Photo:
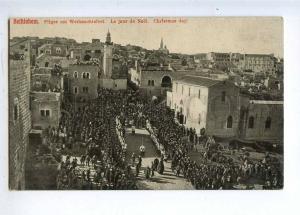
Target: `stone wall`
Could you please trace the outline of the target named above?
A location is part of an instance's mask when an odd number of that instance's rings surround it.
[[[206,127],[208,98],[208,88],[203,86],[198,86],[186,84],[179,83],[175,81],[173,85],[172,94],[173,95],[169,94],[169,98],[167,98],[167,105],[169,105],[171,109],[174,109],[176,117],[180,118],[180,114],[182,114],[183,120],[183,125],[188,128],[195,128],[197,133],[200,134],[200,130]],[[170,102],[171,99],[171,104]]]
[[[207,134],[219,136],[224,137],[232,137],[237,136],[239,121],[239,111],[240,107],[239,96],[239,89],[231,83],[227,81],[225,81],[213,86],[209,88],[208,103],[208,111],[206,129]],[[232,116],[232,126],[227,126],[228,117]],[[223,91],[225,94],[225,99],[222,101]]]
[[[283,116],[283,102],[271,102],[265,101],[267,102],[260,101],[257,103],[253,103],[250,101],[248,106],[246,110],[245,118],[243,128],[244,129],[242,133],[244,139],[267,140],[274,140],[283,142],[283,133],[284,129],[283,124],[284,121]],[[266,123],[268,116],[271,120],[270,127],[266,126]],[[249,125],[250,117],[253,117],[253,126]]]
[[[90,65],[80,64],[78,65],[70,65],[69,70],[69,76],[70,84],[69,82],[70,87],[70,91],[73,99],[75,99],[75,95],[76,97],[76,101],[79,101],[85,99],[85,100],[97,98],[98,93],[97,92],[98,86],[100,82],[99,73],[97,73],[101,71],[99,67],[95,65]],[[89,78],[83,78],[83,73],[89,73]],[[88,92],[84,91],[84,87],[88,87]],[[75,87],[77,87],[77,95],[75,92]],[[77,77],[76,79],[75,72],[77,72]]]
[[[25,58],[25,60],[10,60],[9,69],[9,189],[25,189],[25,170],[26,150],[28,143],[29,139],[28,135],[31,128],[30,98],[30,62],[28,58]]]
[[[60,93],[48,92],[32,92],[31,96],[32,102],[32,126],[37,129],[40,128],[44,129],[50,126],[54,127],[58,127],[59,123],[60,116],[61,110],[60,111],[61,102]],[[41,110],[45,111],[49,110],[49,116],[44,115],[43,117],[41,114]],[[43,113],[46,114],[45,112]]]

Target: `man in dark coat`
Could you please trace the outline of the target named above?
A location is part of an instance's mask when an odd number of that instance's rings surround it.
[[[164,166],[163,159],[161,159],[158,165],[158,172],[159,174],[163,174],[164,170]]]

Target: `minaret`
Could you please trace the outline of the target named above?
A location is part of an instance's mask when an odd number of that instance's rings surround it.
[[[163,49],[164,48],[163,43],[163,38],[161,38],[160,49]]]
[[[112,47],[113,43],[111,41],[111,36],[109,31],[109,29],[106,37],[106,41],[104,47],[103,65],[103,70],[105,78],[109,78],[110,79],[112,75]]]

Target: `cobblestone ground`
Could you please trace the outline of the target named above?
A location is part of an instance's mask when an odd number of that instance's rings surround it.
[[[148,190],[189,190],[194,189],[190,182],[188,182],[182,177],[176,177],[174,173],[173,173],[171,169],[171,165],[170,161],[165,163],[165,170],[163,176],[155,172],[153,177],[148,180],[145,177],[144,170],[147,166],[151,167],[151,163],[155,158],[159,158],[159,154],[158,154],[152,141],[147,131],[143,130],[137,129],[135,135],[131,134],[129,129],[126,133],[125,141],[127,144],[127,152],[126,159],[131,163],[131,156],[133,152],[137,155],[139,155],[139,146],[143,143],[146,148],[146,152],[143,158],[142,163],[142,167],[139,173],[138,180],[138,188]]]

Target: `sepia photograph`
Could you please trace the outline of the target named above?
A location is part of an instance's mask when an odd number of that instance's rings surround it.
[[[9,190],[221,190],[282,190],[284,185],[284,74],[283,17],[92,17],[88,18],[72,17],[59,18],[13,17],[8,20],[8,70]]]

